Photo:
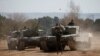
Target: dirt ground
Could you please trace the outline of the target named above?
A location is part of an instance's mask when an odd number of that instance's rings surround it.
[[[99,41],[100,43],[100,38],[98,37],[99,38],[92,39],[92,49],[87,51],[81,51],[83,50],[79,51],[64,51],[61,53],[57,54],[57,52],[44,52],[39,50],[39,48],[27,49],[23,51],[12,50],[8,50],[6,40],[4,40],[0,41],[0,56],[100,56],[100,45]]]

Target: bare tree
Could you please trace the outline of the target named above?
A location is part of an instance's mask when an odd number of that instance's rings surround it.
[[[24,22],[24,26],[25,26],[31,29],[35,29],[38,25],[38,20],[34,19],[28,19],[28,20]]]
[[[80,7],[75,5],[74,2],[72,0],[70,1],[70,6],[69,7],[70,7],[70,11],[68,12],[67,16],[66,16],[63,18],[62,23],[63,25],[67,25],[73,19],[76,24],[80,24],[78,23],[79,20],[78,19],[79,18],[79,11],[80,11]],[[77,20],[78,20],[78,21]]]
[[[25,22],[27,17],[23,14],[17,13],[12,13],[14,14],[10,14],[7,16],[15,22],[13,22],[14,24],[13,28],[18,29],[22,28],[23,26],[24,21]]]
[[[73,1],[71,0],[70,3],[70,12],[68,14],[69,19],[78,19],[80,8],[79,6],[75,5]]]

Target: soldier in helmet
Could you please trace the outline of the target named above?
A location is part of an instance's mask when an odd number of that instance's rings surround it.
[[[56,23],[56,25],[54,29],[55,35],[56,36],[58,36],[62,34],[65,29],[64,26],[58,23]]]
[[[72,18],[71,23],[70,21],[68,25],[70,26],[74,26],[75,25],[73,20]]]
[[[56,36],[57,46],[57,50],[61,49],[62,51],[61,46],[61,40],[60,40],[64,30],[65,30],[64,26],[58,23],[57,23],[54,29],[54,35]]]

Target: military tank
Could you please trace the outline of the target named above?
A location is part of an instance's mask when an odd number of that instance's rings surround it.
[[[52,51],[57,50],[64,50],[65,48],[65,46],[69,46],[70,50],[76,50],[76,44],[75,37],[77,37],[79,33],[79,26],[70,25],[66,26],[61,29],[61,26],[60,25],[56,27],[52,27],[51,30],[51,35],[49,36],[42,36],[40,39],[40,50],[46,51],[50,51],[54,50]],[[58,29],[57,30],[57,28],[58,28]]]
[[[12,31],[8,37],[7,41],[8,39],[7,44],[8,42],[8,49],[11,50],[17,50],[15,49],[20,50],[25,50],[25,48],[34,48],[39,46],[39,38],[41,37],[38,36],[38,32],[31,29],[23,29],[25,30],[16,31]]]
[[[17,45],[18,41],[18,39],[16,39],[20,36],[20,32],[18,31],[11,31],[13,32],[9,32],[9,34],[7,38],[8,49],[11,50],[16,50]]]

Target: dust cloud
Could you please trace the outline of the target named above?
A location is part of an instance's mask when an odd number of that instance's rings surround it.
[[[100,37],[99,39],[100,34],[99,36],[100,33],[94,32],[81,31],[78,37],[75,38],[77,42],[77,47],[76,45],[78,51],[79,50],[84,51],[95,50],[100,50]]]

